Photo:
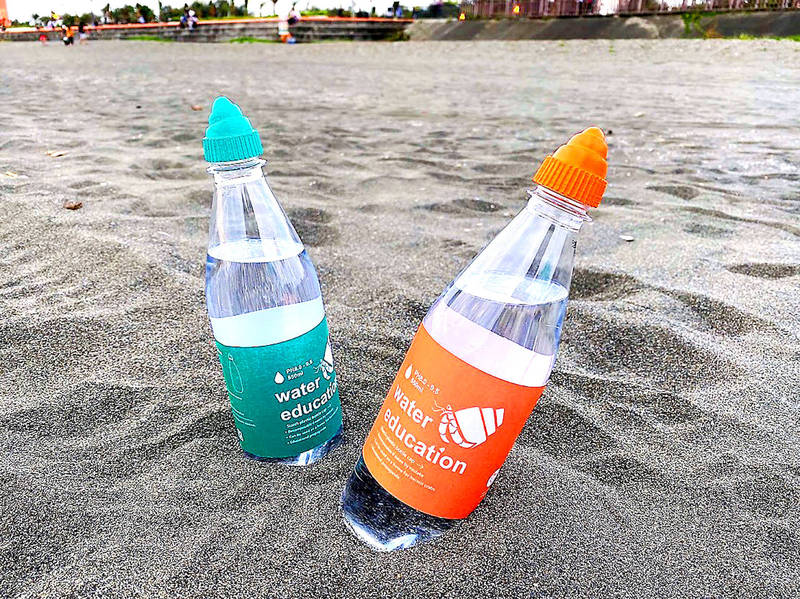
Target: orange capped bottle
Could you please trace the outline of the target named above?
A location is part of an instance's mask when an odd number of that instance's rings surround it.
[[[598,206],[606,187],[607,145],[602,131],[594,126],[578,134],[545,159],[532,180],[538,185],[532,190],[526,207],[499,233],[453,281],[426,314],[375,421],[342,497],[343,514],[348,527],[373,549],[384,551],[406,548],[439,535],[472,512],[487,493],[547,383],[556,358],[572,273],[577,234],[583,223],[588,221],[587,208]]]

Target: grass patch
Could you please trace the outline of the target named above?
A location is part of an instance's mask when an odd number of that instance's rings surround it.
[[[744,41],[763,40],[767,39],[771,40],[782,41],[787,41],[800,42],[800,35],[782,36],[756,36],[749,34],[740,34],[737,36],[730,37],[726,39],[735,39]]]
[[[398,42],[407,41],[411,40],[409,34],[405,32],[405,30],[400,29],[388,35],[385,39],[385,41],[394,42]]]
[[[701,22],[704,19],[714,17],[722,13],[702,11],[693,11],[682,13],[681,15],[684,25],[683,37],[719,38],[745,40],[750,41],[754,40],[769,39],[781,41],[791,41],[800,42],[800,35],[782,36],[758,36],[743,33],[736,36],[724,36],[719,33],[713,23],[704,27]]]
[[[250,36],[246,36],[244,37],[239,37],[229,40],[229,43],[235,43],[239,44],[244,43],[279,43],[279,40],[252,37]]]
[[[708,19],[717,16],[722,13],[710,11],[693,11],[680,14],[684,24],[684,30],[683,37],[698,37],[706,39],[713,38],[720,38],[724,37],[718,31],[713,23],[705,27],[700,23],[704,19]]]
[[[174,39],[155,35],[134,35],[122,38],[126,40],[139,41],[143,41],[166,42],[174,42]]]
[[[701,23],[701,19],[710,18],[720,14],[716,12],[696,11],[681,13],[681,15],[684,25],[684,30],[683,37],[717,38],[722,37],[712,24],[705,29]]]
[[[704,17],[703,13],[697,12],[686,12],[681,15],[684,25],[684,37],[690,37],[693,32],[702,35],[704,32],[700,25],[700,20]]]

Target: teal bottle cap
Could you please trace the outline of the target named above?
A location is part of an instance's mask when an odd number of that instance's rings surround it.
[[[203,150],[206,161],[213,163],[237,161],[260,156],[264,152],[259,134],[252,126],[250,122],[242,113],[241,109],[226,97],[220,96],[214,102],[208,120],[209,124],[203,140]]]

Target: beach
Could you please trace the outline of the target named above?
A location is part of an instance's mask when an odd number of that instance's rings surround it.
[[[0,595],[7,597],[121,596],[244,597],[792,597],[800,587],[800,297],[799,44],[786,41],[660,40],[548,42],[348,43],[303,45],[100,42],[73,48],[22,42],[0,44],[0,200],[0,364]],[[435,542],[398,553],[374,554],[345,529],[338,497],[425,310],[460,270],[523,206],[540,160],[590,124],[605,129],[609,146],[609,184],[604,201],[581,231],[561,350],[550,382],[490,492],[475,513]],[[212,100],[221,93],[238,103],[262,135],[268,179],[319,269],[344,414],[345,444],[310,468],[292,469],[246,460],[240,451],[204,304],[203,275],[212,186],[201,144]]]

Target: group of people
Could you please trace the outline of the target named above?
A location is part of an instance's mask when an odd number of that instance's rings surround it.
[[[85,23],[81,21],[76,28],[66,26],[67,25],[61,24],[61,38],[65,46],[74,45],[76,29],[78,34],[79,42],[82,46],[88,43],[88,38],[87,27]],[[38,38],[45,46],[47,42],[47,36],[43,32]]]
[[[184,6],[183,13],[180,19],[180,28],[184,29],[187,28],[193,30],[197,25],[199,21],[195,11],[190,9],[186,3]]]
[[[76,27],[67,26],[55,12],[51,11],[50,17],[46,24],[45,29],[60,31],[60,37],[65,46],[70,46],[75,44],[75,34],[77,30],[80,45],[88,44],[88,36],[87,25],[84,21],[80,21]],[[38,39],[42,45],[46,45],[48,41],[48,35],[43,31],[41,31]]]

